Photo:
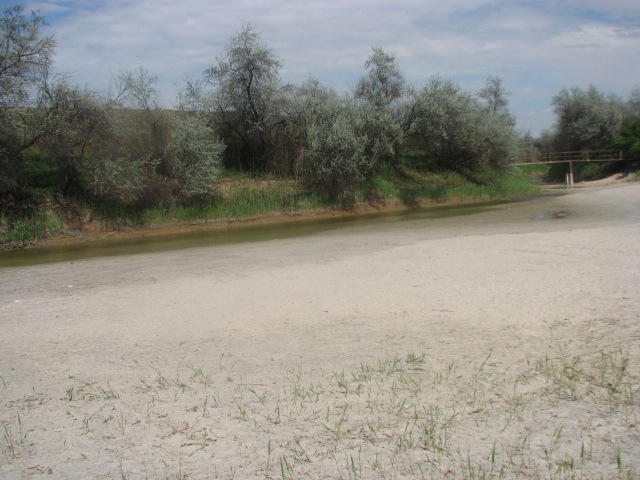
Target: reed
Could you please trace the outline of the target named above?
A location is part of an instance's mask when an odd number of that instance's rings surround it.
[[[47,237],[61,232],[63,228],[63,223],[62,219],[58,214],[51,212],[44,212],[37,215],[33,215],[11,220],[4,215],[0,213],[0,243],[18,246],[28,245],[39,241]]]

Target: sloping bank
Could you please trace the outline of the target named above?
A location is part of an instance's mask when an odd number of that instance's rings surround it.
[[[220,182],[218,198],[209,203],[190,206],[153,207],[140,211],[112,205],[83,206],[64,198],[50,198],[41,202],[36,215],[14,223],[0,222],[0,236],[3,250],[26,249],[84,244],[92,242],[111,242],[158,238],[194,233],[269,226],[336,218],[348,218],[426,208],[435,208],[492,201],[507,201],[539,194],[540,188],[524,175],[510,175],[505,181],[490,185],[477,185],[452,174],[421,176],[415,173],[414,177],[402,179],[375,178],[359,192],[357,202],[349,206],[332,206],[328,200],[315,192],[305,191],[299,182],[286,179],[264,179],[228,178]]]

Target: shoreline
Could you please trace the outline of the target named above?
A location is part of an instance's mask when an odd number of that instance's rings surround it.
[[[223,231],[232,228],[253,228],[261,226],[272,226],[330,218],[351,217],[426,209],[435,209],[463,205],[480,205],[490,202],[516,202],[547,195],[565,195],[577,190],[585,188],[604,187],[626,183],[631,180],[626,176],[618,174],[599,180],[579,183],[570,188],[561,183],[540,185],[540,193],[515,197],[477,197],[446,200],[421,200],[413,205],[403,203],[398,199],[392,199],[386,202],[360,204],[350,208],[324,208],[290,212],[275,211],[261,215],[226,219],[218,218],[187,222],[172,222],[142,226],[127,226],[117,229],[104,229],[104,225],[92,220],[82,229],[69,229],[58,234],[23,245],[7,244],[0,245],[0,253],[21,250],[35,250],[43,248],[49,248],[81,246],[97,242],[114,242],[141,239],[152,239],[165,236],[193,233]]]
[[[541,194],[512,198],[501,198],[479,197],[439,201],[424,201],[414,205],[408,205],[396,200],[383,204],[361,204],[349,209],[339,208],[334,209],[330,208],[291,212],[280,212],[276,211],[257,216],[226,219],[213,219],[184,223],[178,222],[154,225],[105,230],[95,220],[88,228],[81,230],[70,230],[23,246],[4,245],[0,246],[0,256],[3,251],[34,250],[44,248],[68,247],[85,245],[97,242],[114,242],[141,239],[152,239],[165,236],[207,232],[224,231],[232,228],[236,229],[283,225],[292,223],[333,218],[355,217],[415,210],[444,208],[461,205],[480,205],[490,202],[510,202],[535,198]]]

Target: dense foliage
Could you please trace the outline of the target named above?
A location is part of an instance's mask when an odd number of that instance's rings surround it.
[[[598,149],[607,148],[619,133],[622,124],[624,111],[623,103],[617,98],[613,96],[607,96],[598,90],[593,85],[585,91],[577,87],[570,90],[562,89],[560,93],[553,98],[553,106],[557,117],[556,136],[555,142],[558,150],[563,151],[576,151],[586,149]]]
[[[626,101],[614,95],[607,95],[592,85],[585,90],[577,87],[569,89],[564,88],[553,98],[552,103],[556,116],[556,124],[553,131],[548,133],[540,145],[546,152],[581,151],[615,149],[620,151],[620,155],[630,163],[639,159],[640,130],[637,125],[640,117],[640,92],[636,88]],[[576,163],[573,169],[576,181],[591,180],[613,173],[626,166],[622,163],[614,164],[600,163],[596,164]],[[564,178],[567,168],[562,163],[551,166],[549,174],[550,179],[560,180]]]
[[[417,95],[417,117],[415,131],[421,145],[428,153],[428,158],[441,168],[457,170],[471,170],[481,167],[503,168],[518,155],[518,139],[512,118],[507,109],[506,94],[499,90],[491,97],[484,91],[496,83],[500,85],[499,80],[490,78],[482,92],[477,95],[465,91],[458,85],[452,81],[434,77]]]

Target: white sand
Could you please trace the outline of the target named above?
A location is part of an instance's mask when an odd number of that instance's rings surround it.
[[[79,261],[0,270],[0,478],[191,478],[465,478],[497,476],[539,478],[608,478],[640,475],[640,183],[578,189],[565,196],[497,207],[489,212],[452,218],[356,226],[300,238]]]

